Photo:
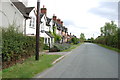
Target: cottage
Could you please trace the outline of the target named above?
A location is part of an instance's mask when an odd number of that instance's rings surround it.
[[[6,27],[6,28],[10,26],[8,25],[14,25],[17,29],[18,27],[18,31],[24,33],[22,34],[26,34],[26,20],[30,19],[29,14],[33,8],[34,7],[27,7],[21,2],[17,0],[8,0],[5,2],[0,3],[2,5],[2,9],[0,11],[0,15],[3,15],[1,16],[2,18],[1,20],[0,18],[1,21],[0,22],[2,22],[2,24],[0,24],[0,26],[5,27]]]
[[[47,17],[47,10],[43,5],[43,8],[41,8],[41,13],[42,17],[41,18],[40,31],[40,37],[43,37],[44,39],[44,44],[48,44],[48,45],[52,46],[52,45],[54,42],[54,36],[51,34],[52,30],[52,25],[51,27],[52,23],[51,19]]]

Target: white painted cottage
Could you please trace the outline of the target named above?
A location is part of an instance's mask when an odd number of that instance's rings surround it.
[[[9,25],[16,24],[14,25],[18,28],[19,32],[22,32],[24,34],[31,36],[31,35],[34,36],[36,35],[36,7],[35,9],[36,5],[32,7],[28,7],[26,2],[21,2],[17,0],[8,0],[5,2],[0,2],[0,4],[2,7],[0,10],[0,16],[1,14],[0,18],[3,18],[1,19],[0,20],[0,26],[4,27],[8,27]],[[49,32],[52,32],[52,19],[51,19],[46,16],[47,10],[47,9],[43,7],[42,9],[41,7],[41,12],[40,17],[41,21],[40,28],[40,37],[43,37],[44,39],[44,44],[49,44],[50,42],[51,46],[53,42],[54,44],[54,38],[52,34]]]
[[[18,27],[19,32],[23,32],[21,33],[26,34],[26,20],[30,19],[29,14],[33,8],[34,7],[27,7],[21,2],[17,0],[7,0],[0,2],[0,4],[2,8],[0,8],[0,17],[1,15],[0,23],[1,21],[0,26],[8,28],[6,27],[9,27],[9,25],[13,25],[14,24],[17,29]]]
[[[41,7],[41,15],[40,13],[41,18],[40,31],[40,37],[44,37],[44,44],[49,44],[50,43],[51,45],[51,47],[54,42],[54,36],[49,32],[53,32],[52,27],[52,19],[51,19],[46,16],[47,14],[47,10],[48,9],[44,8],[44,5],[42,9]]]

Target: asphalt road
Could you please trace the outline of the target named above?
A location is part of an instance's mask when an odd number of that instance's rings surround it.
[[[51,68],[47,70],[41,74],[37,75],[38,78],[118,78],[118,53],[114,51],[110,50],[107,49],[99,46],[95,44],[90,43],[87,43],[83,44],[77,48],[72,51],[72,52],[59,62],[56,64]]]

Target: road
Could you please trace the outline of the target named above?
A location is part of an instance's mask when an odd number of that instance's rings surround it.
[[[37,75],[38,78],[118,78],[118,53],[114,51],[110,50],[107,49],[99,46],[95,44],[89,43],[85,43],[75,49],[68,55],[66,57],[56,64],[51,68],[47,70],[41,74]]]

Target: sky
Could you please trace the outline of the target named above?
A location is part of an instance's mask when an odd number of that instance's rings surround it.
[[[50,18],[52,18],[53,14],[54,14],[64,22],[64,27],[65,25],[68,29],[68,33],[71,33],[75,35],[79,38],[80,37],[80,33],[84,33],[86,38],[88,39],[89,38],[93,37],[95,38],[100,35],[100,27],[103,27],[105,23],[106,22],[110,22],[111,20],[115,21],[116,24],[118,24],[118,1],[120,0],[40,0],[40,6],[42,9],[43,5],[47,8],[47,16]],[[28,6],[31,5],[29,6],[33,6],[35,5],[37,0],[28,0]]]

